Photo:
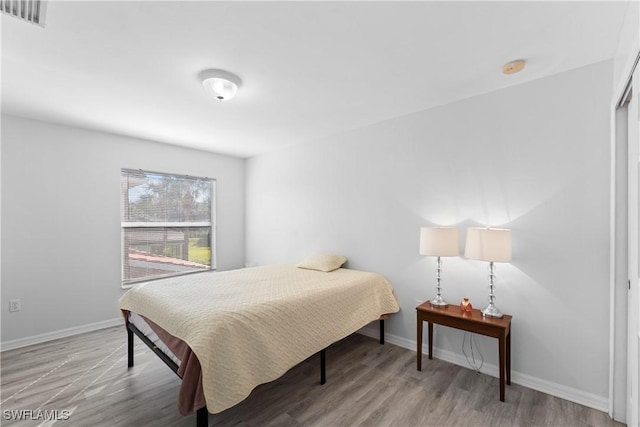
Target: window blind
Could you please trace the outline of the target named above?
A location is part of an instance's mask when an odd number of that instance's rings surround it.
[[[121,233],[123,249],[122,276],[123,284],[212,269],[215,265],[213,208],[214,196],[214,181],[210,179],[136,170],[122,169],[121,174]]]

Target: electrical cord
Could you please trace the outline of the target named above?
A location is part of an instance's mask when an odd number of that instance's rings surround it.
[[[484,363],[484,358],[480,350],[478,349],[476,343],[476,349],[474,352],[474,344],[475,340],[473,334],[466,331],[463,336],[462,351],[469,365],[476,373],[480,373]],[[467,336],[469,336],[469,344],[471,356],[468,355],[465,349],[466,341]],[[439,324],[434,324],[433,335],[434,342],[435,340],[436,333],[439,328]],[[478,367],[475,354],[477,352],[480,358],[480,363]]]
[[[473,346],[474,340],[473,334],[469,333],[470,332],[465,332],[463,338],[462,351],[469,365],[475,372],[479,373],[484,363],[484,358],[481,352],[477,348],[477,352],[481,358],[479,366],[476,360],[475,354]],[[471,359],[465,350],[466,339],[470,335],[469,344],[471,355]]]

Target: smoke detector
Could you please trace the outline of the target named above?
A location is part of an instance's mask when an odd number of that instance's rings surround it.
[[[503,66],[503,74],[514,74],[519,72],[523,70],[525,66],[525,60],[521,59],[520,59],[509,62]]]

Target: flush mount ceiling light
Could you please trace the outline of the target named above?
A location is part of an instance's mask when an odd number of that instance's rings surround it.
[[[509,62],[503,66],[503,74],[514,74],[519,72],[523,70],[525,66],[525,60],[521,59],[520,59]]]
[[[241,84],[241,80],[238,76],[226,71],[218,69],[210,69],[201,72],[199,75],[206,92],[217,99],[223,101],[231,99],[236,93]]]

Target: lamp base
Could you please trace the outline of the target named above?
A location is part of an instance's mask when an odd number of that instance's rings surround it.
[[[501,318],[503,317],[503,313],[494,305],[493,304],[489,304],[486,308],[482,310],[482,312],[483,316],[488,317],[497,318]]]
[[[444,307],[448,305],[448,303],[439,295],[438,295],[433,299],[428,302],[433,306],[440,307]]]

